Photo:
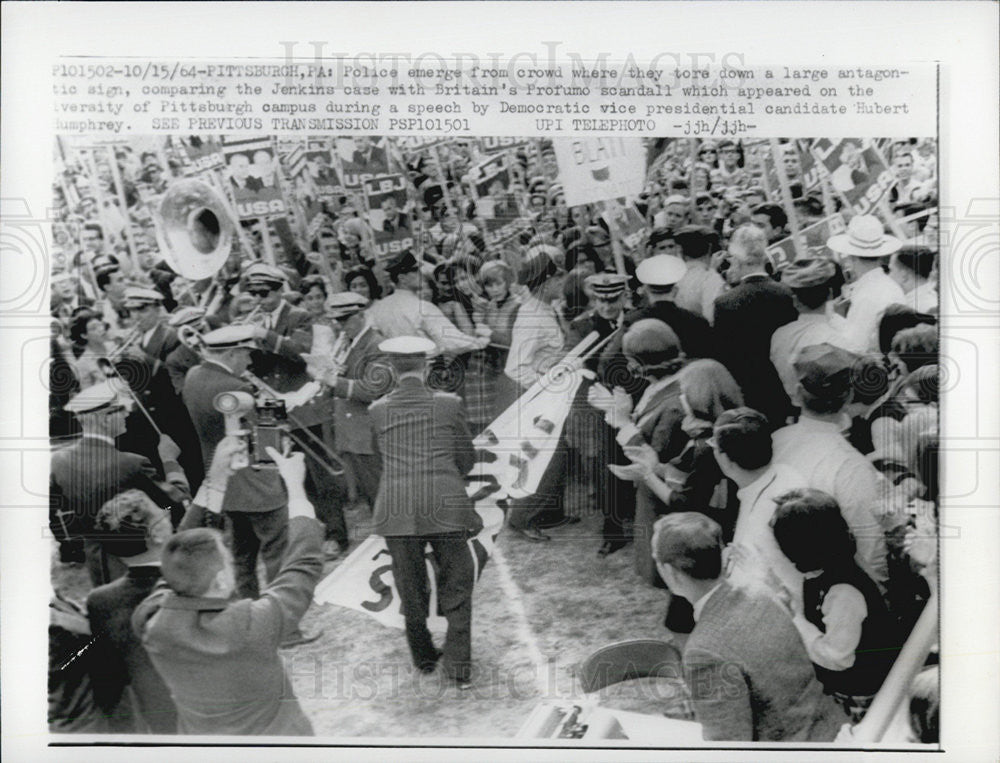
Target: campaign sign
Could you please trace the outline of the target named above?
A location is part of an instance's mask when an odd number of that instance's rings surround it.
[[[594,203],[612,198],[637,196],[643,190],[646,167],[646,152],[641,139],[614,137],[557,138],[553,142],[558,170],[558,177],[563,186],[567,205],[572,206]]]
[[[187,170],[188,174],[194,174],[213,169],[220,168],[224,165],[224,161],[221,144],[216,136],[188,136],[180,138],[188,164]]]
[[[821,138],[813,141],[811,149],[817,161],[823,164],[830,176],[831,184],[854,215],[871,214],[895,183],[895,178],[877,145],[868,140],[850,139],[835,140]]]
[[[228,183],[240,219],[249,219],[287,214],[287,208],[278,180],[275,152],[270,138],[254,138],[224,142],[223,150],[226,160]]]
[[[510,222],[522,216],[522,211],[517,196],[510,192],[511,179],[509,169],[503,153],[499,153],[472,168],[466,178],[476,197],[476,207],[479,214],[486,222],[487,231],[497,231],[510,224]]]

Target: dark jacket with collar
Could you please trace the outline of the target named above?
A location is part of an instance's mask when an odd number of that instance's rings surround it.
[[[310,603],[323,566],[323,526],[313,518],[294,517],[289,522],[288,544],[280,572],[257,600],[244,599],[235,601],[213,598],[179,596],[165,587],[157,590],[136,609],[132,623],[152,661],[170,689],[177,707],[180,733],[191,734],[260,735],[276,736],[313,734],[312,727],[296,699],[278,651],[279,644],[294,632]]]
[[[271,387],[280,392],[286,392],[298,389],[311,379],[306,371],[306,361],[301,357],[311,349],[312,339],[311,325],[313,320],[310,314],[283,301],[273,323],[260,343],[263,349],[254,353],[254,362],[250,370]]]
[[[236,391],[253,392],[251,386],[217,363],[206,361],[189,370],[184,383],[183,399],[190,413],[200,444],[204,467],[207,474],[216,447],[225,435],[225,421],[223,415],[214,408],[214,398],[222,391]],[[248,467],[238,471],[231,477],[226,491],[223,508],[226,512],[263,512],[275,510],[285,505],[287,498],[281,481],[269,470],[256,470]]]
[[[371,326],[365,328],[347,354],[343,372],[338,376],[333,389],[333,412],[335,447],[340,452],[370,455],[375,453],[371,420],[368,409],[370,404],[388,391],[388,367],[378,364],[380,356],[378,346],[384,337]]]
[[[177,733],[177,714],[170,693],[131,626],[131,618],[135,609],[153,590],[160,577],[159,566],[129,567],[125,576],[91,591],[87,599],[86,606],[92,634],[97,639],[94,643],[95,654],[99,655],[96,664],[110,686],[108,696],[98,697],[99,704],[104,712],[111,714],[128,686],[135,699],[141,725],[137,725],[136,732],[162,734]]]
[[[153,481],[158,475],[149,460],[142,456],[117,450],[113,444],[94,437],[81,437],[75,444],[52,453],[50,473],[50,523],[57,540],[92,534],[97,514],[101,506],[120,492],[134,488],[142,490],[158,505],[165,508],[171,505],[171,500]]]
[[[382,457],[383,473],[374,509],[374,532],[384,536],[421,536],[480,529],[481,522],[466,491],[465,476],[474,464],[475,456],[460,397],[453,394],[429,390],[420,379],[405,376],[394,391],[374,402],[369,409],[377,448]]]

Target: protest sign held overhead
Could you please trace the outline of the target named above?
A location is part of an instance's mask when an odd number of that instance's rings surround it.
[[[564,188],[566,203],[571,206],[593,203],[611,198],[636,196],[642,191],[646,170],[646,150],[641,140],[636,138],[582,138],[553,139],[553,146],[558,166],[559,179]]]
[[[853,215],[862,215],[871,213],[885,197],[896,181],[882,153],[873,141],[858,139],[846,139],[835,141],[825,138],[814,140],[811,149],[815,157],[823,164],[830,176],[830,182]]]
[[[241,219],[251,219],[286,214],[287,208],[280,187],[274,147],[271,138],[254,138],[235,140],[224,140],[223,153],[226,161],[228,188],[234,199],[237,212]]]

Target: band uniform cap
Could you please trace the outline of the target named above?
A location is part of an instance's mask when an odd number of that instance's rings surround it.
[[[396,275],[418,271],[421,266],[411,251],[407,250],[399,255],[395,260],[386,265],[386,271],[390,274]]]
[[[158,305],[163,303],[164,297],[160,292],[149,288],[132,286],[125,289],[124,296],[124,306],[128,309],[140,308],[152,305]]]
[[[416,336],[399,336],[382,341],[378,346],[380,352],[387,355],[410,357],[425,357],[432,354],[437,350],[434,342],[424,337]]]
[[[256,345],[254,339],[255,326],[248,324],[225,326],[202,335],[202,341],[205,347],[212,350],[222,350],[238,348],[254,349]]]
[[[95,258],[91,263],[95,274],[96,275],[120,270],[120,266],[119,262],[115,257],[108,255],[102,255]]]
[[[824,285],[836,275],[836,266],[833,261],[827,258],[811,258],[798,260],[788,264],[781,272],[781,282],[793,289],[802,289]]]
[[[191,306],[178,309],[169,316],[168,323],[171,327],[176,327],[193,324],[204,318],[206,311],[204,307]]]
[[[53,272],[51,279],[51,283],[54,284],[69,281],[73,281],[77,278],[76,274],[66,271]]]
[[[846,233],[836,235],[827,240],[826,245],[829,249],[842,255],[873,258],[891,255],[900,249],[902,245],[902,241],[894,236],[886,234],[882,223],[878,218],[872,215],[857,215],[850,220]]]
[[[604,301],[612,301],[621,296],[625,291],[628,280],[628,276],[615,273],[599,273],[588,276],[583,283],[593,294],[595,298]]]
[[[355,314],[366,308],[370,301],[362,295],[349,291],[345,291],[333,294],[327,300],[326,305],[329,311],[334,318],[345,318]]]
[[[681,258],[671,255],[661,254],[646,259],[639,263],[636,269],[636,276],[642,284],[655,288],[659,287],[664,288],[674,285],[683,278],[687,270],[687,266]]]
[[[664,200],[663,205],[665,207],[675,204],[679,204],[687,206],[689,203],[689,198],[679,194],[674,194],[669,196]]]
[[[266,263],[253,263],[244,271],[244,276],[248,285],[265,285],[273,287],[279,287],[286,282],[286,277],[284,272],[280,269]]]
[[[793,365],[799,382],[808,393],[823,398],[837,397],[844,394],[851,386],[851,370],[859,360],[858,355],[828,343],[808,346],[802,349],[794,360]]]
[[[65,410],[72,413],[81,414],[94,413],[104,409],[120,401],[121,397],[120,388],[121,382],[109,379],[84,389],[71,398],[65,406]]]

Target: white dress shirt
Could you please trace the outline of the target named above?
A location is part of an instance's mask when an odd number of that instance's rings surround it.
[[[711,323],[714,318],[714,301],[723,292],[724,282],[721,276],[715,270],[708,268],[707,261],[693,260],[687,262],[688,269],[683,277],[675,286],[674,300],[677,305],[704,317]]]
[[[849,287],[850,306],[846,317],[851,343],[866,350],[878,350],[878,324],[886,308],[893,304],[908,304],[900,286],[879,267],[864,274]]]
[[[794,616],[793,621],[801,637],[812,662],[821,667],[834,671],[842,671],[853,667],[856,657],[856,651],[862,635],[862,626],[868,614],[864,596],[859,590],[849,584],[836,584],[831,587],[824,598],[821,609],[825,631],[819,629],[805,618],[801,613]],[[821,572],[809,573],[813,577]]]
[[[846,419],[840,423],[817,420],[804,414],[797,423],[778,430],[773,435],[774,462],[792,467],[805,478],[807,487],[823,491],[837,500],[843,516],[854,536],[857,547],[856,562],[883,589],[888,578],[884,534],[874,514],[880,501],[887,499],[887,490],[882,477],[871,463],[845,439],[843,432]]]
[[[774,536],[770,523],[776,509],[775,499],[789,491],[807,486],[805,478],[793,468],[773,461],[769,468],[754,482],[738,490],[739,509],[732,545],[741,547],[748,559],[749,565],[735,564],[730,576],[737,582],[763,582],[768,566],[790,591],[798,591],[802,589],[803,576],[781,550]]]
[[[398,288],[393,294],[374,302],[367,312],[369,324],[387,338],[403,336],[422,336],[434,342],[439,353],[461,354],[479,349],[480,343],[474,338],[460,331],[443,313],[437,306],[422,299],[413,292]]]

